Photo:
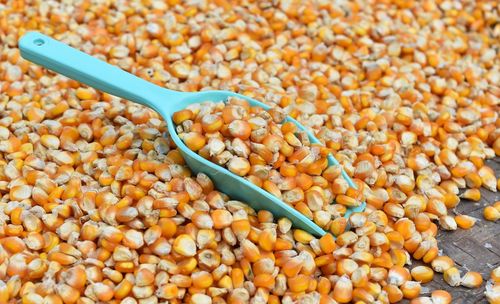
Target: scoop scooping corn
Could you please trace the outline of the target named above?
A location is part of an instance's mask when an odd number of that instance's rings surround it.
[[[193,104],[184,109],[173,114],[173,120],[176,125],[176,131],[187,147],[196,152],[204,158],[226,168],[231,172],[246,179],[294,208],[322,228],[337,235],[342,232],[334,222],[336,218],[346,215],[346,211],[351,208],[361,207],[365,199],[364,195],[365,183],[358,179],[354,179],[355,189],[342,175],[341,165],[330,165],[328,159],[331,150],[319,144],[311,143],[306,132],[299,129],[294,123],[285,121],[286,115],[282,110],[275,108],[267,110],[249,104],[246,100],[231,96],[227,101],[216,103],[209,102]],[[369,161],[367,166],[359,169],[354,174],[361,177],[370,175],[373,168]],[[353,227],[360,227],[365,223],[361,223]],[[338,204],[332,204],[334,200]]]

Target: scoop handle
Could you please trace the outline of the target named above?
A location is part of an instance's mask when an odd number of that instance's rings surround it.
[[[22,37],[19,41],[19,47],[23,58],[77,81],[88,85],[94,88],[108,93],[152,108],[158,110],[165,99],[172,101],[178,101],[182,95],[189,94],[170,90],[158,86],[125,71],[49,37],[37,32],[29,32]],[[160,107],[165,111],[168,107]]]

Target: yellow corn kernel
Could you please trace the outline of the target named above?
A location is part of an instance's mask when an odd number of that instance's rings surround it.
[[[451,268],[455,265],[453,260],[450,257],[446,256],[439,256],[432,261],[431,265],[434,271],[441,273],[443,273],[450,268]]]
[[[308,276],[301,274],[291,278],[288,278],[287,283],[289,290],[293,292],[302,292],[306,291],[309,285],[310,278]]]
[[[478,170],[478,174],[481,178],[483,187],[491,191],[496,191],[497,185],[497,179],[495,178],[495,174],[493,170],[489,167],[487,166],[483,166]]]
[[[386,292],[388,300],[391,303],[396,303],[402,300],[404,295],[403,294],[403,293],[398,286],[389,284],[390,285],[387,285],[382,289]]]
[[[418,297],[421,291],[421,287],[420,282],[412,281],[406,281],[400,288],[403,294],[403,297],[407,299],[413,299]]]
[[[481,177],[476,173],[468,173],[464,178],[466,182],[468,188],[475,188],[477,189],[481,187],[482,183]]]
[[[453,208],[457,206],[460,201],[460,199],[456,194],[452,193],[446,193],[444,196],[444,202],[447,208]]]
[[[213,282],[213,278],[211,274],[205,271],[199,271],[191,274],[192,283],[195,288],[205,289],[211,286]]]
[[[469,200],[475,201],[479,201],[481,197],[481,193],[480,193],[479,189],[468,189],[460,196],[462,197]]]
[[[186,234],[182,234],[178,236],[177,236],[174,242],[172,247],[175,252],[183,256],[190,257],[194,256],[196,253],[196,245],[195,241],[188,235]]]
[[[477,219],[473,217],[466,215],[462,215],[460,214],[455,216],[455,221],[458,226],[459,227],[463,229],[470,229],[476,223]]]
[[[230,212],[226,210],[219,209],[215,210],[210,214],[214,223],[214,228],[217,229],[222,229],[230,226],[233,221],[233,218]]]
[[[196,132],[190,132],[188,133],[182,134],[181,138],[189,149],[193,151],[198,151],[205,146],[207,140],[205,136],[200,133]]]
[[[263,273],[255,276],[254,281],[253,281],[256,287],[261,288],[266,288],[269,286],[274,286],[275,282],[275,281],[274,277],[271,274]]]
[[[24,251],[26,248],[24,241],[20,238],[16,236],[11,236],[13,237],[7,237],[2,239],[0,243],[1,243],[4,248],[12,254],[18,253]]]
[[[490,275],[492,281],[496,283],[499,283],[500,281],[500,266],[492,270],[491,274]]]
[[[310,234],[304,231],[299,229],[295,229],[293,233],[294,238],[296,241],[304,244],[308,244],[314,237]]]
[[[272,251],[275,245],[277,239],[276,235],[273,231],[269,230],[264,230],[259,236],[258,243],[261,248],[266,251]]]
[[[9,215],[10,217],[11,224],[16,225],[21,225],[22,223],[22,221],[21,216],[24,209],[20,207],[14,207],[16,208],[12,209]]]
[[[434,274],[433,270],[429,267],[423,266],[416,266],[418,267],[414,267],[411,271],[411,274],[414,280],[417,281],[424,283],[430,282],[433,278]]]
[[[245,258],[252,262],[254,262],[258,261],[261,257],[260,251],[259,249],[255,244],[248,240],[242,240],[241,245]]]
[[[157,289],[156,294],[159,297],[168,300],[174,299],[177,296],[178,292],[178,286],[174,284],[168,283],[163,285],[162,285]],[[116,293],[115,296],[116,298]]]
[[[281,199],[282,196],[281,191],[276,184],[268,180],[265,180],[263,183],[263,189],[275,196]]]
[[[78,299],[80,296],[80,292],[72,287],[68,285],[64,284],[57,284],[55,288],[56,293],[63,299],[64,299],[65,303],[76,303]]]
[[[452,267],[444,271],[443,277],[446,283],[448,283],[450,286],[454,286],[455,287],[460,285],[461,283],[461,276],[459,271],[456,267]]]
[[[472,288],[476,288],[480,287],[483,281],[481,274],[477,272],[469,271],[463,277],[460,284],[465,287]]]
[[[492,206],[488,206],[484,208],[483,213],[484,218],[489,221],[496,221],[500,219],[500,212],[499,210]]]
[[[185,109],[184,110],[178,111],[173,114],[172,118],[174,122],[176,125],[180,125],[184,121],[193,119],[194,115],[194,114],[191,110]]]
[[[319,239],[319,243],[320,247],[323,252],[323,253],[327,254],[331,253],[336,249],[336,245],[335,240],[332,234],[327,233],[322,237]]]
[[[334,219],[331,225],[330,226],[330,230],[333,234],[333,235],[337,236],[343,233],[345,230],[347,226],[347,219],[344,218],[344,217],[341,217]]]
[[[432,262],[438,255],[439,253],[439,249],[436,247],[431,247],[425,254],[422,259],[423,262],[428,264]]]
[[[87,275],[84,268],[80,266],[74,266],[63,272],[61,276],[64,282],[68,285],[76,289],[80,289],[84,287],[87,279]]]
[[[446,304],[450,304],[452,301],[452,297],[449,292],[448,292],[444,290],[434,290],[431,294],[431,298],[434,304],[435,303]]]
[[[242,157],[234,157],[228,162],[227,166],[228,170],[237,175],[241,176],[245,176],[249,172],[251,168],[250,164],[247,159],[246,159]],[[270,192],[272,191],[270,191],[266,189],[266,191]]]
[[[343,194],[341,194],[336,196],[335,201],[336,203],[341,204],[347,207],[356,207],[361,205],[361,201]]]

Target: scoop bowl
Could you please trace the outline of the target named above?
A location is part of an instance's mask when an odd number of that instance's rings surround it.
[[[164,118],[167,123],[169,134],[181,153],[190,169],[195,173],[202,172],[209,176],[217,187],[232,198],[243,201],[256,210],[268,210],[277,218],[287,217],[291,220],[295,228],[299,228],[317,236],[321,236],[325,234],[324,230],[292,207],[254,184],[222,167],[205,159],[189,149],[178,136],[172,118],[173,113],[185,108],[190,104],[208,101],[218,102],[223,101],[230,97],[238,97],[248,101],[253,106],[261,107],[266,110],[270,107],[258,101],[243,95],[228,91],[205,91],[190,93],[174,91],[160,87],[125,71],[73,48],[38,32],[28,32],[19,41],[19,47],[23,58],[53,71],[102,91],[149,107],[156,111]],[[320,143],[303,125],[289,117],[285,120],[295,123],[300,130],[306,131],[312,143]],[[359,212],[364,209],[365,203],[355,208],[348,208],[345,217],[354,212]],[[343,169],[341,174],[351,187],[355,185]],[[331,154],[328,158],[329,165],[338,165],[338,162]]]

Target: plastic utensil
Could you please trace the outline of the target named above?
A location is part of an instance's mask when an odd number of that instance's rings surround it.
[[[312,221],[293,208],[269,193],[243,178],[232,173],[228,170],[203,158],[189,149],[177,135],[172,118],[173,113],[185,108],[189,104],[207,101],[223,101],[232,95],[246,100],[253,106],[257,106],[268,110],[269,106],[243,95],[227,91],[204,91],[196,93],[177,92],[163,88],[144,80],[116,67],[73,48],[65,44],[37,32],[29,32],[22,37],[19,42],[22,57],[37,64],[97,89],[122,98],[150,107],[159,113],[166,121],[170,135],[192,171],[205,173],[211,178],[216,186],[231,197],[245,202],[257,210],[268,210],[278,218],[285,217],[290,219],[295,227],[302,229],[317,236],[323,236],[326,232]],[[296,124],[299,129],[307,131],[312,144],[320,142],[303,126],[289,116],[287,120]],[[358,212],[364,210],[365,202],[361,206],[348,209],[347,216],[352,212]],[[356,186],[343,170],[342,175],[352,188]],[[331,154],[328,159],[330,165],[337,165],[338,161]]]

